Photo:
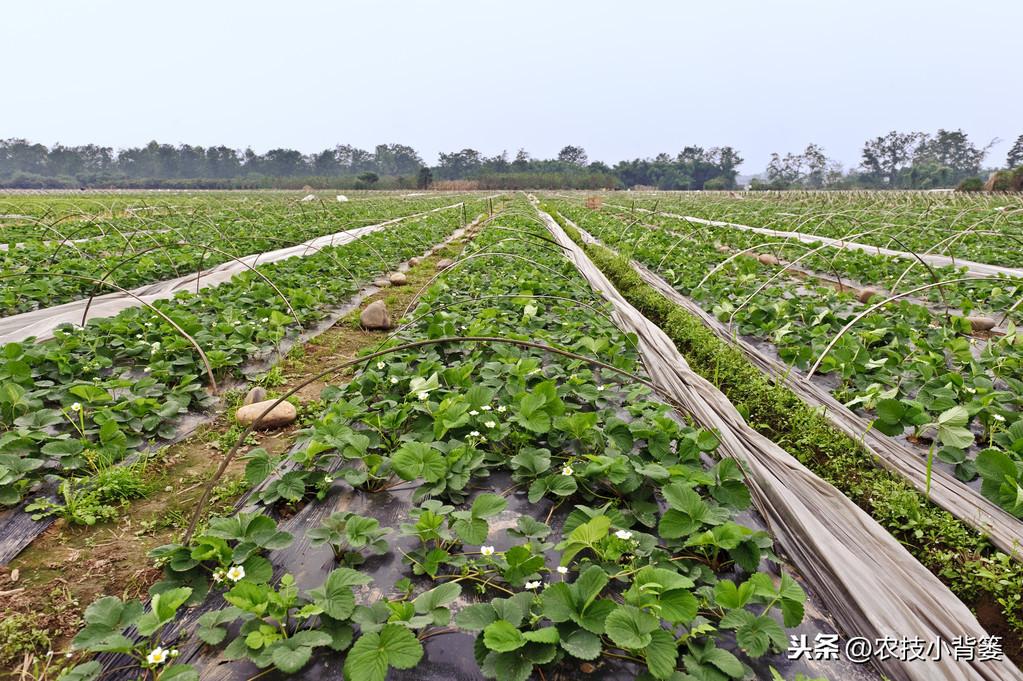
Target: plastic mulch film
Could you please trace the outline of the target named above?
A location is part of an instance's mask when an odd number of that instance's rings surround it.
[[[142,286],[125,293],[117,292],[96,296],[88,309],[88,318],[112,317],[124,309],[172,297],[177,292],[217,286],[258,265],[271,263],[293,257],[304,257],[315,254],[322,248],[340,246],[399,222],[456,207],[462,204],[458,203],[432,210],[315,238],[297,245],[233,259],[204,271]],[[81,324],[88,300],[79,300],[56,306],[24,313],[0,319],[0,345],[33,337],[39,340],[49,340],[58,326],[68,323]]]
[[[779,446],[751,428],[723,394],[691,369],[667,335],[625,300],[606,277],[548,214],[540,213],[549,230],[588,282],[614,307],[613,316],[622,329],[636,333],[643,362],[653,380],[684,406],[701,425],[719,432],[719,451],[743,463],[755,504],[783,551],[828,606],[829,613],[846,634],[874,641],[888,638],[946,642],[968,635],[979,639],[988,636],[969,609],[879,524],[835,488],[812,473]],[[900,681],[1020,680],[1021,673],[1008,658],[986,661],[953,659],[949,654],[936,659],[906,661],[892,657],[871,659],[887,677]]]
[[[949,266],[963,268],[967,268],[970,274],[980,276],[1003,276],[1023,278],[1023,270],[932,254],[917,254],[839,239],[798,232],[777,230],[664,212],[658,212],[659,215],[689,222],[719,227],[728,227],[786,239],[797,240],[804,243],[821,243],[837,248],[862,251],[873,254],[915,260],[919,259],[929,264],[941,267]],[[641,212],[651,213],[650,210],[636,208]]]

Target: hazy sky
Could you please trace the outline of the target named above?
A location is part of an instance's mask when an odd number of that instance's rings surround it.
[[[1002,164],[1011,140],[1023,133],[1023,88],[1019,68],[1023,21],[1022,0],[862,0],[546,1],[336,2],[191,1],[7,0],[0,14],[0,57],[3,64],[0,137],[23,137],[48,144],[95,142],[116,147],[159,141],[267,149],[282,146],[313,152],[341,142],[366,147],[385,142],[410,143],[431,163],[438,152],[473,147],[488,155],[524,147],[536,157],[550,157],[566,144],[583,145],[592,159],[611,161],[680,150],[684,145],[733,145],[744,155],[743,174],[761,171],[772,152],[798,151],[813,140],[848,166],[857,165],[863,140],[889,131],[963,128],[978,143],[1001,137],[987,163]]]

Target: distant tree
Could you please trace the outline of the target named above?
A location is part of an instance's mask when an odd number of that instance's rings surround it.
[[[433,182],[433,175],[430,168],[425,166],[420,169],[417,179],[417,189],[429,189]]]
[[[842,177],[841,166],[835,161],[827,157],[824,148],[811,142],[801,154],[788,153],[783,157],[776,153],[773,154],[766,170],[767,188],[774,189],[784,189],[796,187],[819,189],[839,181]]]
[[[585,150],[581,147],[571,145],[567,145],[561,149],[557,157],[557,161],[568,164],[581,167],[587,165],[588,158]]]
[[[773,153],[766,169],[767,180],[772,188],[785,189],[800,184],[804,178],[803,156],[788,153],[783,157],[777,153]]]
[[[933,137],[928,135],[922,136],[913,158],[914,174],[913,186],[921,186],[925,181],[918,169],[930,169],[930,184],[945,186],[956,184],[963,179],[977,175],[990,144],[984,149],[977,148],[962,130],[950,131],[940,129]]]
[[[350,175],[376,170],[374,155],[368,151],[351,146],[346,144],[335,147],[335,155],[341,168],[342,173]]]
[[[1008,168],[1012,169],[1023,165],[1023,135],[1020,135],[1017,139],[1008,153],[1006,162]]]
[[[236,177],[241,174],[242,161],[237,151],[225,146],[220,146],[216,147],[210,147],[205,150],[207,172],[213,177],[218,178],[229,178]]]
[[[511,165],[508,160],[508,155],[506,150],[497,155],[483,159],[481,171],[485,173],[503,173],[507,172],[511,169]]]
[[[447,154],[443,153],[439,154],[439,162],[436,169],[438,175],[443,179],[463,179],[479,172],[483,163],[483,158],[479,151],[469,148],[465,148],[460,151]]]
[[[424,164],[418,153],[412,148],[406,145],[396,144],[388,144],[386,145],[377,145],[374,154],[375,168],[378,173],[385,175],[415,175]]]
[[[357,176],[358,181],[362,183],[367,186],[371,186],[375,185],[379,181],[379,177],[377,173],[370,171],[365,172],[361,173]]]
[[[738,167],[742,164],[744,160],[740,155],[737,150],[729,146],[711,149],[711,157],[716,163],[720,172],[720,176],[724,181],[724,188],[729,189],[735,188],[736,184],[736,177],[738,173]]]
[[[530,155],[524,148],[520,148],[511,164],[514,170],[521,172],[528,169],[531,159]]]
[[[305,157],[299,151],[283,148],[269,150],[263,155],[262,164],[264,174],[276,177],[298,176],[308,174],[309,170]]]
[[[900,171],[907,167],[914,154],[914,149],[924,135],[918,132],[902,133],[891,131],[887,135],[869,140],[865,143],[862,152],[862,166],[865,172],[865,176],[876,184],[894,188],[897,184]]]
[[[341,170],[341,165],[337,157],[336,150],[332,149],[325,149],[312,157],[311,167],[315,175],[328,177],[339,175]]]

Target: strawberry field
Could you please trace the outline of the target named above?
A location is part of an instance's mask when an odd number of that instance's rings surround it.
[[[1023,337],[1017,331],[1023,288],[1023,206],[1018,199],[875,193],[524,194],[363,192],[348,196],[226,192],[187,194],[9,195],[0,200],[0,560],[0,677],[14,679],[500,679],[616,679],[726,681],[730,679],[1016,679],[1023,654]],[[914,637],[982,652],[907,659],[881,645]],[[866,658],[792,653],[799,640],[876,646]]]

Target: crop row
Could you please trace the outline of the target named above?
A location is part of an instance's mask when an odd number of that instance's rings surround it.
[[[741,254],[774,256],[784,265],[792,266],[784,273],[789,277],[816,276],[845,288],[858,289],[857,294],[870,288],[883,297],[900,293],[908,302],[923,301],[942,313],[946,307],[963,315],[990,314],[998,321],[1004,316],[1012,318],[1011,312],[1023,296],[1023,282],[1009,277],[978,277],[963,267],[925,265],[916,260],[899,258],[853,249],[840,249],[727,227],[688,222],[668,216],[635,214],[614,207],[608,211],[621,223],[633,223],[664,232],[674,238],[671,249],[661,259],[684,253],[695,243],[713,243],[718,253],[714,269]],[[715,276],[713,269],[703,276],[707,278]]]
[[[248,270],[214,289],[179,293],[172,299],[157,301],[153,308],[128,308],[114,317],[90,320],[84,329],[67,325],[58,329],[52,341],[8,343],[0,351],[0,505],[14,506],[43,475],[59,477],[66,503],[96,487],[113,463],[153,441],[173,437],[178,418],[190,409],[206,409],[214,400],[207,390],[210,380],[222,381],[252,359],[274,353],[285,340],[341,305],[366,283],[443,239],[461,223],[461,211],[451,210],[404,222],[336,248],[327,248],[305,258],[291,258],[257,268],[278,290]],[[62,512],[61,508],[41,501],[41,513]]]
[[[954,256],[975,261],[1014,267],[1023,266],[1023,206],[1016,197],[937,197],[923,194],[831,193],[802,194],[743,194],[741,199],[723,195],[668,194],[642,198],[635,201],[611,200],[616,205],[639,207],[689,216],[785,231],[792,231],[838,238],[895,249]]]
[[[205,667],[223,661],[294,675],[311,666],[322,674],[342,672],[349,681],[383,681],[389,670],[415,668],[437,636],[457,636],[472,641],[465,659],[444,659],[447,670],[469,663],[488,678],[522,681],[539,670],[618,669],[668,680],[683,671],[697,678],[742,678],[752,673],[749,663],[787,645],[786,629],[802,621],[805,596],[794,580],[758,571],[762,559],[773,560],[771,536],[736,522],[751,500],[738,467],[728,460],[706,465],[718,442],[714,434],[683,424],[646,388],[632,339],[609,323],[605,308],[531,220],[503,214],[425,294],[407,325],[382,353],[368,355],[352,382],[324,391],[325,409],[283,461],[258,450],[248,454],[246,473],[259,490],[246,513],[213,520],[187,541],[154,551],[165,572],[147,613],[142,604],[107,597],[90,606],[76,649],[128,655],[133,672],[150,669],[154,678],[196,679]],[[307,570],[317,545],[333,556],[322,575]],[[98,677],[101,664],[83,661],[72,673],[85,680]],[[398,575],[374,569],[387,564],[392,551],[404,566]],[[342,497],[348,507],[309,525],[321,507],[336,509]],[[392,495],[386,508],[371,501],[384,493]]]
[[[0,252],[0,266],[5,274],[0,280],[0,315],[5,316],[47,307],[115,290],[108,284],[127,289],[201,271],[236,258],[295,245],[309,239],[457,203],[451,196],[411,200],[379,199],[320,206],[282,203],[260,204],[259,208],[234,211],[218,208],[206,213],[178,214],[162,217],[114,218],[103,224],[107,234],[84,241],[60,241],[62,237],[37,227],[40,239]],[[78,228],[88,224],[80,221],[60,226],[68,240],[78,240]]]
[[[912,440],[929,444],[929,455],[954,467],[956,476],[965,481],[983,476],[982,494],[1011,513],[1023,518],[1023,505],[1018,490],[1023,488],[1023,421],[1019,417],[1023,400],[1023,340],[1011,326],[1007,335],[980,340],[966,336],[963,319],[944,320],[925,307],[903,301],[864,316],[825,353],[834,338],[866,305],[829,286],[785,276],[775,277],[776,267],[745,256],[733,259],[719,275],[703,280],[724,258],[712,240],[695,239],[668,254],[678,237],[660,230],[652,230],[563,204],[564,213],[610,246],[628,242],[630,254],[721,320],[733,323],[738,333],[768,342],[784,362],[803,370],[811,369],[823,355],[818,372],[825,375],[834,395],[850,406],[873,415],[875,428],[895,437],[910,429]]]

